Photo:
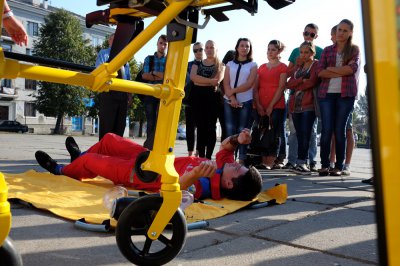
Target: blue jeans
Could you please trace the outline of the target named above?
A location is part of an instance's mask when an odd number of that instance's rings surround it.
[[[293,117],[291,113],[289,116],[289,129],[290,133],[288,137],[288,146],[289,144],[288,153],[288,163],[293,164],[291,165],[296,165],[297,158],[297,154],[298,146],[296,132],[295,127],[293,121]]]
[[[289,126],[290,134],[288,138],[289,151],[288,152],[288,162],[292,164],[292,165],[296,165],[298,154],[298,145],[296,131],[293,122],[292,114],[290,114],[289,117]],[[317,134],[318,118],[315,118],[315,121],[312,128],[308,152],[309,164],[311,165],[315,165],[316,163],[317,147]]]
[[[319,100],[321,115],[322,130],[321,133],[321,150],[320,152],[322,168],[328,168],[330,164],[330,150],[332,134],[335,133],[336,145],[336,159],[335,168],[342,170],[345,157],[346,141],[346,126],[349,115],[354,106],[355,97],[341,97],[340,93],[328,93],[325,98],[320,98]]]
[[[288,93],[285,92],[285,109],[282,127],[281,130],[281,142],[278,156],[277,160],[283,162],[287,155],[286,152],[287,139],[286,138],[286,124],[288,108]]]
[[[307,162],[310,144],[311,134],[315,120],[315,111],[307,111],[300,113],[292,113],[294,125],[295,126],[298,146],[297,159],[297,164],[306,164]]]
[[[240,133],[244,128],[250,128],[252,120],[252,100],[242,103],[244,107],[240,108],[232,108],[225,98],[224,102],[224,106],[225,126],[227,136],[229,136]],[[246,160],[247,148],[248,145],[239,145],[239,160]]]
[[[318,118],[316,117],[312,128],[310,141],[309,146],[308,154],[309,162],[310,165],[316,165],[317,146],[317,136]]]
[[[159,99],[156,98],[152,96],[145,96],[144,101],[144,106],[147,124],[146,133],[147,136],[145,141],[143,145],[146,148],[152,150],[154,141],[156,126],[158,113],[159,105]]]

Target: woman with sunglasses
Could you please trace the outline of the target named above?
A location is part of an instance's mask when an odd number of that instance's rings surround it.
[[[287,65],[280,61],[280,55],[285,46],[278,40],[269,41],[267,54],[268,62],[260,66],[258,70],[258,77],[255,84],[253,97],[257,111],[256,123],[258,123],[261,119],[266,133],[263,138],[268,139],[268,141],[261,141],[262,143],[260,148],[262,157],[262,163],[257,167],[260,169],[272,169],[278,154],[281,141],[281,132],[284,119],[285,109],[285,100],[283,94],[287,77]]]
[[[294,90],[294,93],[290,96],[289,103],[289,111],[292,116],[294,125],[296,132],[297,141],[298,145],[297,156],[295,171],[300,174],[307,175],[312,174],[307,164],[309,145],[314,122],[316,117],[314,102],[314,95],[313,90],[317,84],[318,78],[316,71],[318,63],[314,58],[315,52],[315,45],[310,42],[306,41],[300,45],[300,58],[304,63],[300,66],[296,66],[292,75],[286,85]]]
[[[193,86],[191,92],[193,95],[193,109],[197,131],[197,146],[199,153],[199,157],[211,159],[216,142],[216,125],[218,110],[218,95],[217,88],[224,76],[224,72],[225,68],[223,64],[219,59],[217,55],[217,48],[214,41],[209,40],[205,44],[205,49],[206,59],[203,60],[194,64],[191,69],[190,78],[193,82]]]
[[[248,38],[239,38],[235,47],[235,58],[227,63],[223,82],[225,95],[224,98],[224,104],[225,126],[227,135],[233,135],[239,133],[245,128],[250,128],[252,122],[253,98],[253,88],[257,73],[257,64],[253,62],[252,53],[252,44]],[[247,145],[239,145],[239,163],[244,164],[247,152]]]
[[[194,100],[192,95],[191,90],[193,84],[190,78],[190,74],[192,66],[197,62],[201,62],[203,60],[204,50],[204,46],[201,42],[197,42],[193,44],[194,60],[188,63],[188,70],[186,78],[185,93],[185,97],[184,101],[185,109],[186,133],[187,148],[188,152],[188,156],[193,156],[198,157],[198,150],[196,147],[196,152],[194,152],[195,140],[195,130],[196,130],[194,114],[192,105]]]
[[[349,19],[344,19],[337,25],[336,39],[336,43],[325,48],[319,62],[317,71],[318,76],[322,79],[318,90],[318,98],[320,107],[322,127],[321,136],[321,149],[320,153],[322,166],[318,175],[325,176],[329,174],[335,176],[340,176],[343,169],[343,164],[345,156],[346,136],[346,124],[354,105],[355,98],[357,94],[357,86],[356,75],[359,65],[360,52],[358,47],[352,43],[352,38],[354,25]],[[336,143],[336,161],[334,169],[329,169],[330,163],[330,148],[332,133],[335,135]]]

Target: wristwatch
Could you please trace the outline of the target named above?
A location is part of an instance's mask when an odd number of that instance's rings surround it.
[[[6,10],[3,14],[3,17],[2,18],[4,19],[14,16],[13,12],[11,11],[13,10],[8,10],[7,12]]]

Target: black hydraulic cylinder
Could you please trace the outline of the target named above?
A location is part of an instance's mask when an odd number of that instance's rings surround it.
[[[72,70],[84,72],[91,72],[96,68],[92,66],[89,66],[73,63],[60,60],[53,59],[36,56],[10,52],[4,51],[4,56],[7,58],[16,60],[21,61],[33,63],[47,66],[64,68],[70,70]]]

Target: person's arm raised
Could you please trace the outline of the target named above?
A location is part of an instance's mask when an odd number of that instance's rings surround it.
[[[226,149],[224,150],[234,151],[239,144],[249,144],[251,141],[250,129],[245,128],[240,132],[242,133],[238,134],[228,137],[221,143],[220,150]]]

